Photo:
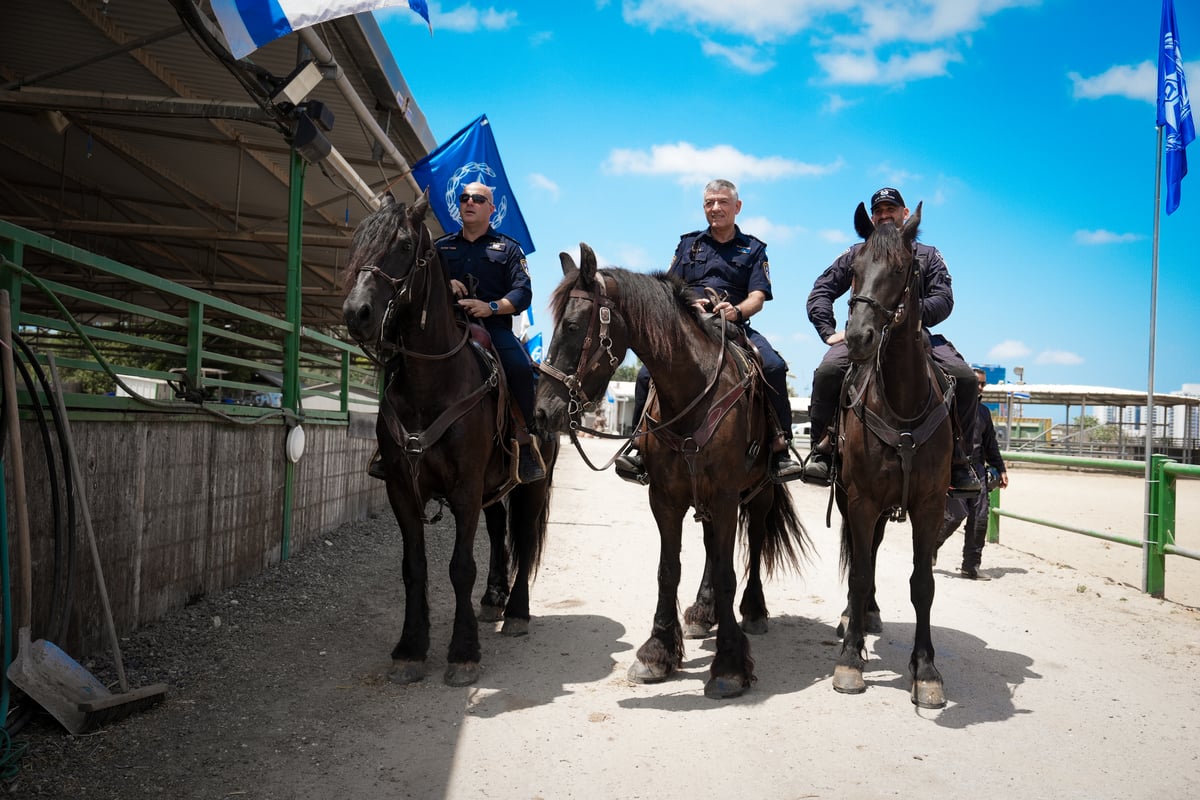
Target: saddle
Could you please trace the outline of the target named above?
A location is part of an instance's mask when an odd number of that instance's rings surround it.
[[[479,322],[468,321],[469,338],[472,349],[487,371],[496,375],[497,395],[497,429],[502,448],[508,456],[511,474],[515,478],[519,465],[519,447],[530,444],[535,459],[542,460],[537,440],[529,432],[528,423],[507,384],[507,377],[489,331]]]

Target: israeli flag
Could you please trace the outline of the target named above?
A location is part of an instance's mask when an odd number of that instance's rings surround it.
[[[495,208],[491,221],[492,228],[518,241],[527,256],[535,251],[533,242],[505,173],[487,115],[481,115],[428,155],[412,165],[412,175],[418,186],[430,191],[431,207],[445,231],[454,232],[460,229],[462,224],[458,201],[462,189],[467,183],[480,182],[492,188]]]
[[[542,335],[540,332],[524,343],[525,347],[531,359],[536,363],[541,363],[543,356],[543,342]]]
[[[297,30],[351,14],[371,12],[383,8],[406,4],[426,21],[432,31],[426,0],[212,0],[211,5],[233,56],[241,59],[268,43]]]

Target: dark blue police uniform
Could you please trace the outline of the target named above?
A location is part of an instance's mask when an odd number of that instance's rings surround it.
[[[489,226],[488,230],[473,242],[464,238],[461,231],[446,235],[437,240],[436,245],[448,279],[457,279],[474,292],[474,297],[485,302],[507,299],[518,313],[524,312],[532,302],[532,289],[525,256],[519,243]],[[525,418],[526,426],[532,422],[534,410],[535,378],[530,360],[523,346],[513,333],[512,326],[513,314],[494,314],[474,321],[482,323],[489,332],[499,356],[511,392]]]
[[[728,302],[735,305],[745,300],[751,291],[762,291],[767,301],[773,298],[765,243],[735,226],[734,237],[728,242],[717,242],[707,229],[682,235],[668,271],[684,281],[702,296],[705,287],[727,296]],[[771,390],[768,394],[785,437],[791,439],[791,411],[786,384],[787,364],[769,342],[745,320],[740,325],[760,352],[765,380]],[[634,420],[639,420],[645,405],[649,384],[649,374],[644,365],[639,372],[635,389]]]

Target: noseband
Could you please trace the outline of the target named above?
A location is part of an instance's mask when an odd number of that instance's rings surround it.
[[[609,331],[614,303],[607,295],[606,278],[603,273],[596,271],[595,291],[590,292],[579,289],[571,289],[568,298],[588,301],[593,305],[587,332],[582,345],[579,361],[573,373],[565,373],[547,361],[541,362],[540,371],[563,384],[569,395],[568,412],[571,428],[578,428],[581,414],[595,405],[594,401],[588,397],[583,388],[583,380],[598,367],[603,356],[607,354],[609,367],[615,369],[619,361],[612,352],[612,342]]]

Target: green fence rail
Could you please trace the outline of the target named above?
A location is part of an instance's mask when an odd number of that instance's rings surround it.
[[[1137,548],[1143,550],[1143,591],[1160,598],[1165,592],[1165,556],[1173,555],[1200,561],[1200,552],[1176,546],[1176,481],[1178,477],[1200,478],[1200,466],[1181,464],[1163,455],[1152,455],[1148,491],[1148,512],[1146,530],[1133,535],[1095,531],[1021,514],[1000,506],[1000,493],[998,489],[991,492],[987,536],[988,542],[997,543],[1000,539],[1000,518],[1004,517],[1100,539]],[[1020,462],[1138,474],[1146,475],[1145,462],[1110,459],[1101,459],[1012,452],[1003,452],[1005,462]]]
[[[0,220],[0,287],[8,289],[12,298],[14,329],[38,349],[52,349],[61,368],[72,375],[109,373],[93,383],[156,385],[172,388],[167,397],[148,397],[134,389],[132,397],[82,391],[63,394],[73,414],[145,411],[148,406],[165,413],[211,412],[236,422],[274,421],[345,422],[354,402],[370,408],[378,394],[375,371],[361,357],[358,347],[321,332],[300,326],[300,348],[293,358],[286,343],[298,323],[252,310]],[[301,386],[298,412],[280,408],[283,385],[274,386],[266,376],[277,376],[281,385],[293,374]],[[24,266],[25,262],[52,263],[57,280],[41,277]],[[129,298],[144,298],[142,303],[130,302]]]

